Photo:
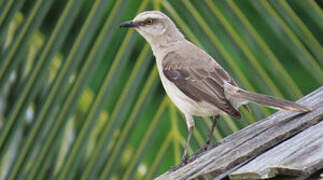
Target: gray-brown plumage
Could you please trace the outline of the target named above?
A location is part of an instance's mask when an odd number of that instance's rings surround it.
[[[163,67],[163,72],[168,80],[172,82],[186,95],[192,99],[198,102],[204,101],[209,103],[215,106],[221,110],[235,118],[240,119],[241,117],[240,113],[234,108],[230,102],[226,99],[224,91],[223,86],[224,81],[231,83],[232,85],[236,85],[232,78],[217,64],[204,52],[199,50],[196,46],[191,45],[176,51],[172,51],[167,54],[164,58],[162,63]],[[198,61],[202,58],[203,59],[210,59],[207,61]],[[182,61],[184,59],[187,61]]]
[[[187,150],[194,126],[195,126],[193,116],[213,116],[214,120],[209,137],[207,141],[207,146],[210,141],[210,137],[212,136],[214,127],[220,114],[226,114],[238,119],[242,118],[237,108],[242,106],[248,109],[246,104],[251,102],[283,110],[306,112],[311,110],[306,107],[293,102],[255,93],[249,92],[239,88],[237,84],[223,68],[210,56],[204,51],[185,39],[183,35],[177,28],[173,22],[164,14],[158,11],[147,11],[137,15],[133,20],[121,24],[120,27],[132,27],[144,37],[150,45],[156,58],[158,70],[162,83],[169,97],[185,116],[189,132],[187,138],[183,155],[183,162],[185,163],[187,159]]]

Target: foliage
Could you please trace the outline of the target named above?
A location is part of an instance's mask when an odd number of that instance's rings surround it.
[[[0,170],[1,178],[18,179],[27,178],[32,179],[50,177],[57,179],[86,179],[93,178],[138,179],[155,177],[180,161],[184,143],[187,132],[183,116],[171,102],[163,91],[150,47],[136,32],[117,28],[119,23],[131,19],[140,12],[153,9],[163,11],[172,18],[188,39],[207,51],[234,77],[243,88],[292,100],[296,100],[320,86],[323,81],[322,65],[323,61],[322,37],[323,24],[323,15],[320,2],[312,0],[306,1],[301,0],[287,1],[274,0],[270,1],[220,1],[204,0],[198,1],[172,0],[73,0],[67,1],[55,0],[7,0],[0,2],[0,113],[1,122],[0,143]],[[214,136],[217,141],[251,123],[270,115],[274,110],[251,105],[252,112],[243,112],[243,120],[239,121],[225,116],[215,131]],[[194,132],[190,152],[194,152],[202,145],[210,128],[211,122],[208,118],[196,117],[197,128]]]

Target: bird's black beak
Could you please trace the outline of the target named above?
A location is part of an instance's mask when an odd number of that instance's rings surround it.
[[[127,21],[122,23],[118,26],[121,28],[125,28],[136,27],[137,25],[131,21]]]

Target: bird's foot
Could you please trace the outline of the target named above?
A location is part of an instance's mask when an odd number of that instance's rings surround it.
[[[180,168],[186,165],[188,162],[189,157],[187,155],[183,157],[181,162],[177,165],[170,168],[170,171],[175,171]]]
[[[203,144],[203,147],[202,147],[195,152],[192,156],[192,158],[193,158],[200,155],[201,154],[217,146],[219,143],[211,144],[209,143],[211,142],[206,142],[204,146]]]
[[[203,149],[205,151],[207,151],[210,147],[210,141],[209,140],[204,144]]]
[[[206,142],[205,145],[195,152],[190,158],[186,155],[187,156],[183,156],[182,160],[178,165],[174,166],[173,165],[170,169],[170,171],[175,171],[180,168],[184,166],[188,163],[195,159],[197,157],[201,155],[199,154],[201,154],[212,148],[216,147],[216,146],[221,143],[210,144],[210,142]]]

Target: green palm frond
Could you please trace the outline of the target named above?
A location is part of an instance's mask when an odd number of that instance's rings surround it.
[[[323,53],[322,42],[323,20],[322,5],[320,1],[308,0],[283,1],[277,0],[218,1],[206,0],[197,1],[143,0],[72,0],[68,1],[50,0],[8,0],[0,2],[0,175],[0,179],[92,179],[152,179],[180,161],[187,132],[184,117],[167,97],[160,83],[153,56],[149,46],[142,37],[132,30],[118,29],[119,23],[131,19],[141,11],[154,9],[163,11],[171,17],[188,39],[208,52],[236,79],[240,86],[248,90],[295,100],[310,92],[323,83]],[[214,139],[218,141],[248,125],[271,114],[273,110],[257,106],[251,105],[252,112],[242,111],[244,120],[238,121],[227,116],[222,117],[220,122],[214,133]],[[196,117],[197,130],[194,131],[191,145],[189,151],[194,152],[203,144],[210,129],[211,121],[207,118]]]

